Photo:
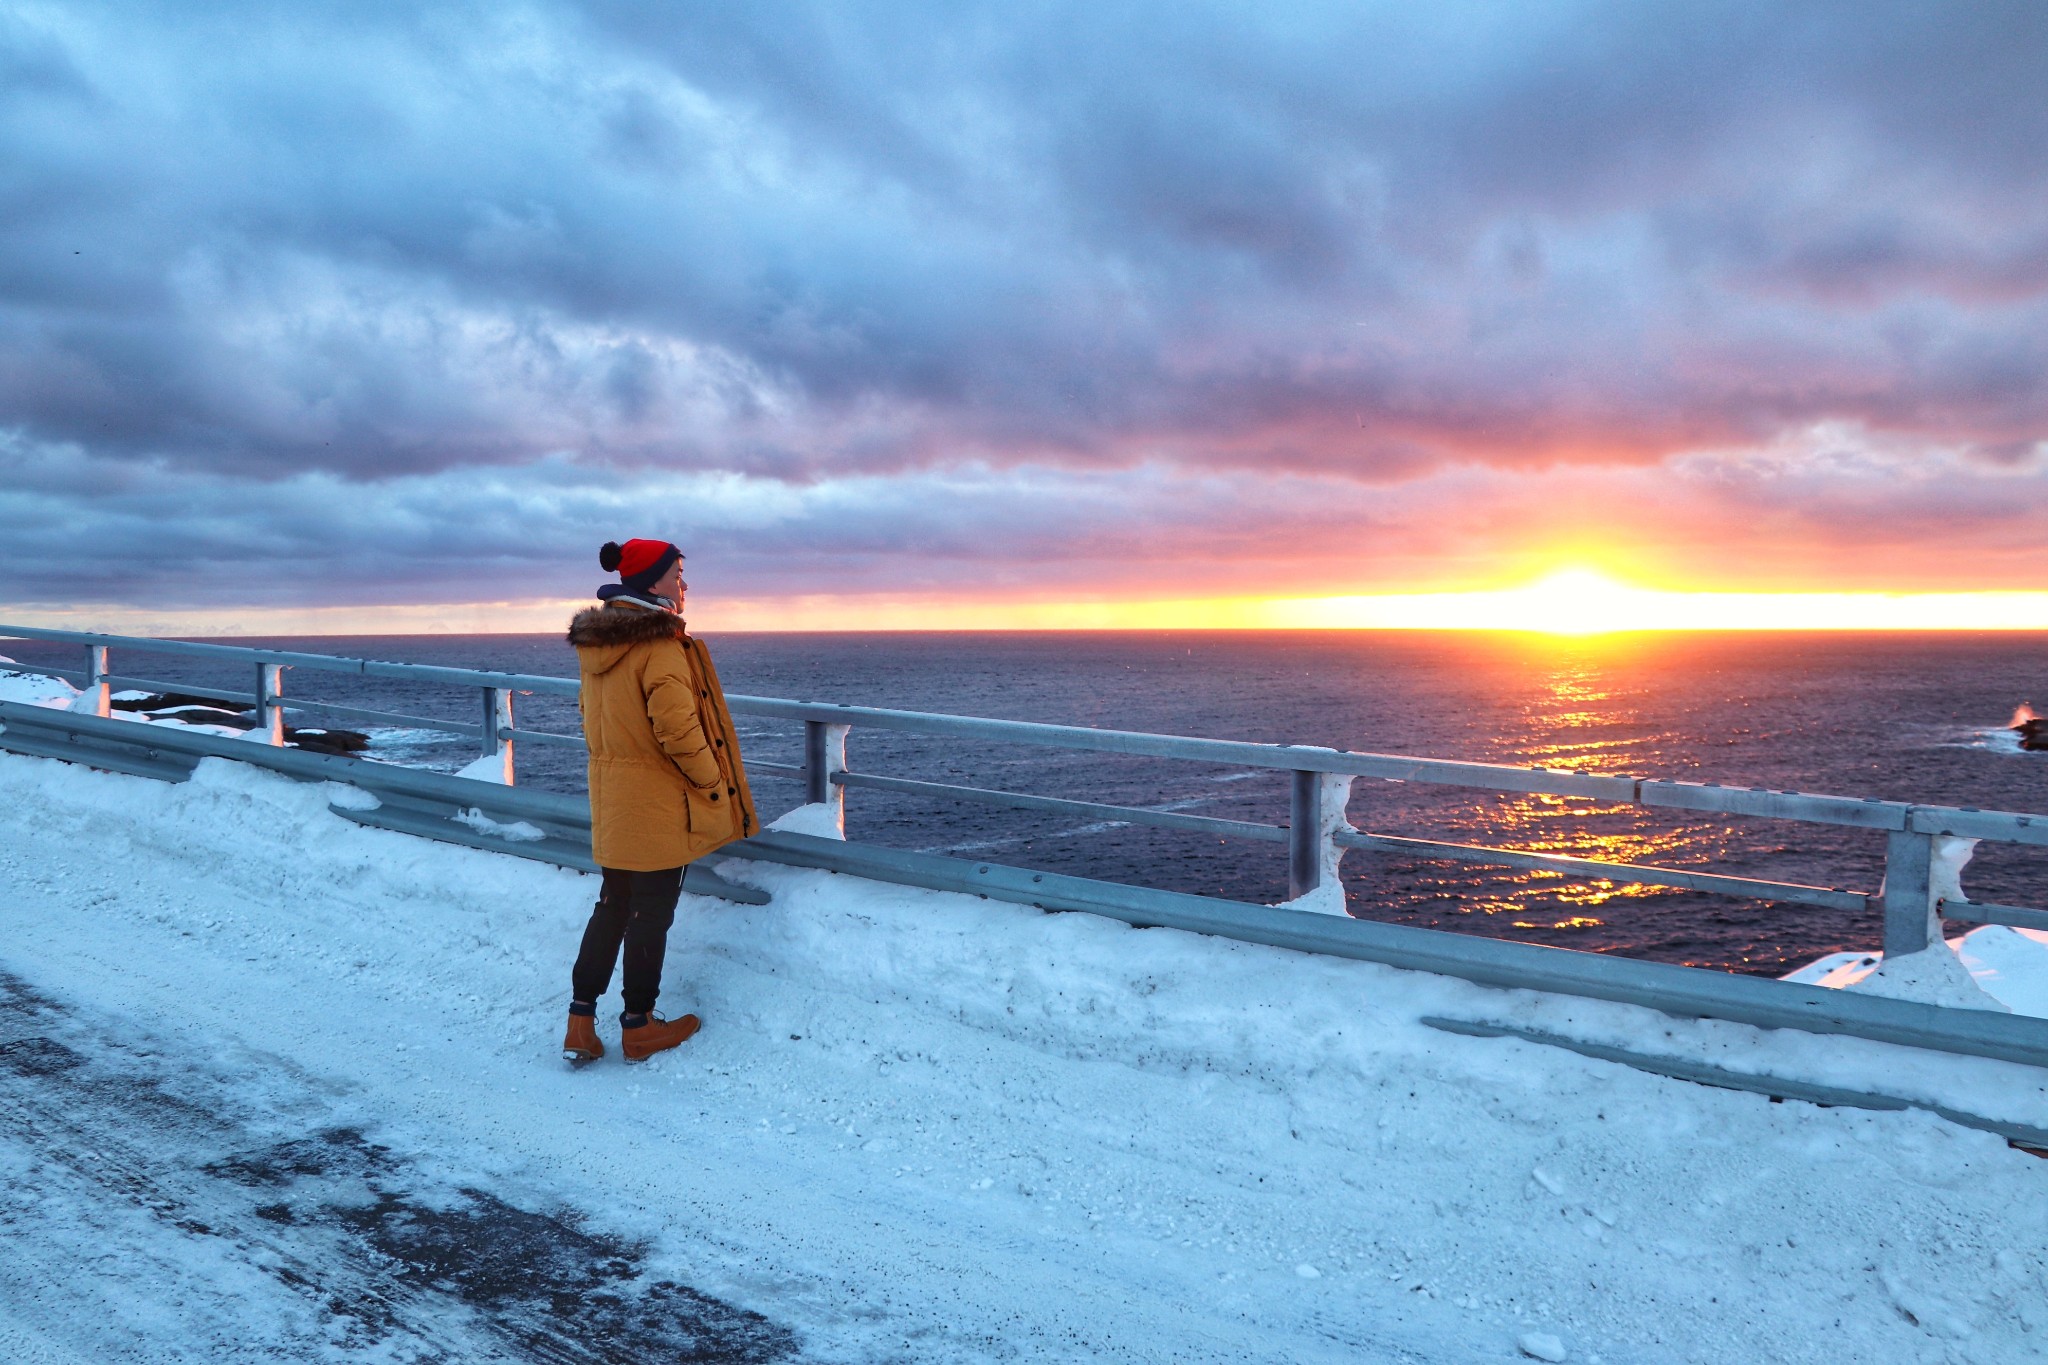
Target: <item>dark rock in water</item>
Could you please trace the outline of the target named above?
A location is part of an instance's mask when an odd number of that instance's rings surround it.
[[[112,700],[112,707],[119,710],[146,714],[152,719],[173,720],[184,723],[222,726],[246,730],[254,728],[253,710],[230,711],[212,699],[172,692],[135,698]],[[347,755],[362,752],[371,746],[368,736],[361,732],[339,729],[305,729],[286,727],[285,736],[288,745],[313,752]]]
[[[2038,751],[2048,751],[2048,718],[2036,718],[2023,721],[2012,727],[2018,733],[2020,746],[2023,750]]]
[[[152,720],[173,720],[188,724],[202,724],[226,726],[243,729],[252,728],[252,722],[247,712],[233,712],[205,706],[180,706],[150,711],[146,713]]]
[[[337,754],[351,754],[361,752],[369,747],[369,738],[361,732],[333,729],[286,729],[286,739],[291,746],[314,752]]]
[[[247,716],[247,711],[227,712],[217,699],[173,692],[126,699],[116,698],[111,701],[111,708],[122,711],[151,713],[188,708],[197,708]]]

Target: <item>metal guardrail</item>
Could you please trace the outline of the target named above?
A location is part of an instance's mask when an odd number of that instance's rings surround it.
[[[1532,990],[1644,1006],[1670,1014],[1861,1037],[1883,1042],[2048,1067],[2048,1019],[1928,1005],[1781,981],[1207,897],[771,830],[727,847],[720,856],[827,870],[863,878],[1116,919],[1137,927],[1162,927],[1455,977],[1492,987]],[[376,795],[386,806],[368,812],[337,805],[336,813],[361,823],[588,869],[589,810],[585,799],[190,731],[0,701],[0,747],[179,782],[206,756],[252,763],[304,780],[342,783]],[[447,828],[451,809],[533,823],[549,837],[519,843]]]
[[[924,798],[1040,811],[1288,845],[1292,897],[1332,883],[1344,851],[1399,852],[1608,881],[1666,886],[1847,910],[1882,910],[1885,952],[1900,956],[1940,942],[1941,917],[2048,929],[2048,911],[1969,901],[1940,866],[1958,867],[1978,839],[2048,845],[2048,816],[1455,761],[832,705],[731,694],[733,712],[803,725],[804,764],[748,763],[750,775],[802,780],[807,801],[824,806],[842,833],[847,790],[865,788]],[[587,868],[588,803],[511,786],[515,741],[581,743],[578,737],[515,728],[510,703],[515,691],[576,695],[576,680],[0,625],[0,635],[82,643],[88,649],[87,694],[99,716],[0,703],[0,748],[101,762],[177,781],[200,756],[230,757],[427,806],[426,811],[342,815],[420,834],[457,806],[540,825],[547,837],[518,845],[471,832],[454,840]],[[778,833],[733,845],[734,854],[997,898],[1419,968],[1478,981],[1625,1001],[1672,1012],[1871,1037],[2048,1066],[2048,1021],[1925,1006],[1629,959],[1397,926]],[[1360,777],[1589,798],[1611,804],[1788,820],[1882,832],[1888,844],[1882,889],[1865,892],[1372,833],[1351,828],[1344,814],[1351,786]],[[845,743],[852,727],[1273,770],[1290,775],[1290,823],[1282,826],[849,771]],[[357,709],[363,715],[472,733],[505,763],[502,785],[281,748],[285,666],[479,689],[483,715],[474,726]],[[257,686],[245,697],[265,723],[255,733],[269,744],[107,719],[111,685],[140,682],[111,674],[106,653],[114,645],[240,662],[255,667]]]
[[[1289,845],[1289,897],[1303,896],[1333,877],[1343,851],[1396,852],[1626,884],[1653,885],[1841,910],[1882,910],[1885,952],[1905,954],[1939,940],[1939,917],[2048,930],[2048,910],[1979,903],[1935,882],[1934,841],[1948,839],[2048,845],[2048,816],[1501,765],[846,706],[735,694],[727,698],[734,713],[800,723],[806,728],[804,765],[748,764],[753,775],[802,780],[808,801],[827,804],[842,821],[846,789],[863,787],[933,800],[1072,814],[1084,818]],[[1350,784],[1359,777],[1471,787],[1500,792],[1581,796],[1611,804],[1796,821],[1883,831],[1888,839],[1884,888],[1869,892],[1359,831],[1343,818]],[[578,680],[181,641],[0,625],[0,636],[83,644],[88,654],[84,685],[98,715],[109,715],[112,686],[185,692],[253,708],[273,743],[283,743],[284,667],[478,689],[479,721],[458,722],[316,701],[290,702],[291,707],[474,737],[512,783],[518,742],[582,746],[581,736],[520,728],[513,721],[513,696],[522,692],[575,697]],[[848,771],[845,756],[846,735],[853,727],[1284,771],[1291,775],[1290,820],[1283,826]],[[108,651],[114,646],[254,666],[257,686],[248,694],[180,686],[110,672]]]

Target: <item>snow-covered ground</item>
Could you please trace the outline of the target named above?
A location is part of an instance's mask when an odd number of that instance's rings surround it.
[[[11,1360],[1203,1360],[1485,1362],[2017,1361],[2048,1358],[2048,1163],[1924,1113],[1826,1109],[1671,1081],[1532,1044],[1451,1036],[1418,1023],[1424,1015],[1493,1021],[2048,1125],[2048,1075],[2029,1068],[1647,1013],[774,866],[728,863],[721,872],[774,891],[765,908],[685,898],[671,942],[664,1008],[704,1015],[700,1037],[644,1067],[558,1060],[567,971],[595,879],[515,859],[358,827],[328,812],[329,790],[213,759],[178,787],[0,753],[0,1358]]]

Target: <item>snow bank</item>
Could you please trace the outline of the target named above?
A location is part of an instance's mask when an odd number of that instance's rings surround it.
[[[1518,1041],[1454,1037],[1418,1024],[1423,1015],[1497,1021],[1728,1067],[1873,1089],[2048,1127],[2048,1077],[2030,1068],[1575,1001],[796,869],[728,861],[720,872],[774,892],[765,908],[686,897],[671,942],[664,1007],[701,1012],[705,1030],[681,1052],[634,1071],[608,1061],[571,1073],[555,1057],[569,963],[596,882],[572,872],[350,825],[327,810],[329,790],[213,759],[180,787],[0,754],[0,963],[46,990],[189,1047],[309,1078],[378,1117],[380,1140],[547,1185],[591,1216],[650,1240],[699,1287],[793,1325],[815,1359],[1512,1360],[1715,1362],[2036,1358],[2048,1336],[2048,1164],[1927,1114],[1828,1109],[1675,1082]]]
[[[1950,944],[1979,987],[2017,1013],[2048,1018],[2048,932],[1987,924],[1967,933]]]
[[[79,690],[60,679],[12,669],[0,668],[0,701],[5,701],[60,708],[68,708],[80,694]],[[0,657],[0,663],[14,662]]]
[[[1947,942],[1943,950],[1932,949],[1900,959],[1887,977],[1882,952],[1829,954],[1785,976],[1785,980],[1834,988],[1867,989],[1877,993],[1973,1008],[1995,1008],[2038,1017],[2048,1017],[2048,932],[1985,924]]]
[[[1875,995],[1954,1008],[2010,1012],[2006,1006],[1983,990],[1955,952],[1938,941],[1922,951],[1890,957],[1881,956],[1877,967],[1845,988]]]

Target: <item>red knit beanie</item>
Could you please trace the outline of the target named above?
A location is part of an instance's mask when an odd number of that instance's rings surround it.
[[[638,590],[647,590],[665,574],[670,566],[683,557],[681,552],[673,543],[648,539],[630,539],[622,545],[609,541],[601,548],[599,557],[601,566],[608,571],[618,571],[623,583]]]

